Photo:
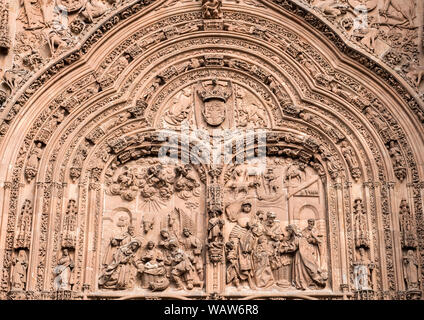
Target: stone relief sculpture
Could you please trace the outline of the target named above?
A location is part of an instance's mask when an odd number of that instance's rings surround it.
[[[23,248],[29,249],[30,247],[31,240],[32,222],[33,210],[31,201],[27,199],[24,202],[22,206],[21,212],[18,219],[17,232],[14,243],[14,246],[16,249]]]
[[[368,258],[366,250],[361,246],[358,251],[357,257],[354,266],[354,283],[356,291],[368,291],[372,290],[372,271],[374,268],[374,263]]]
[[[405,278],[406,288],[408,290],[418,290],[419,288],[418,271],[418,263],[415,254],[413,250],[408,250],[406,256],[404,256],[403,260],[404,280]]]
[[[19,249],[17,253],[17,255],[14,259],[12,263],[11,276],[11,290],[25,290],[25,288],[27,281],[28,256],[27,252],[23,249]]]
[[[21,20],[25,22],[25,28],[29,30],[37,29],[46,27],[45,9],[46,9],[44,0],[20,0],[21,10],[19,17]]]
[[[28,159],[25,171],[25,175],[28,181],[31,181],[37,174],[39,162],[40,158],[41,160],[42,152],[42,144],[39,142],[34,146],[31,154]]]
[[[202,0],[202,4],[203,16],[206,19],[218,19],[222,18],[222,13],[221,9],[222,5],[222,0]]]
[[[73,284],[72,279],[72,271],[74,268],[74,263],[67,248],[62,249],[62,257],[58,261],[57,265],[54,269],[54,276],[55,274],[54,284],[55,290],[71,290],[72,284]]]
[[[132,239],[128,243],[119,246],[112,256],[112,260],[110,264],[108,264],[99,279],[99,288],[122,290],[131,288],[133,285],[135,277],[135,255],[141,246],[141,241],[137,239]]]
[[[369,246],[368,223],[367,220],[366,212],[364,210],[364,206],[361,199],[356,199],[354,203],[354,207],[355,231],[355,244],[358,248],[362,246],[363,247],[368,248]]]
[[[417,242],[416,236],[414,230],[414,225],[412,217],[409,206],[406,199],[401,200],[399,216],[400,216],[400,223],[401,239],[402,247],[407,248],[416,248]]]
[[[1,239],[0,297],[63,297],[96,299],[131,296],[150,297],[285,297],[292,295],[334,299],[356,299],[364,292],[377,299],[390,298],[419,299],[421,295],[422,225],[420,155],[410,144],[410,133],[423,118],[419,104],[422,77],[419,65],[421,30],[417,1],[342,1],[310,0],[299,3],[288,0],[275,2],[287,15],[324,35],[318,44],[310,42],[302,32],[286,28],[283,20],[269,18],[280,13],[266,3],[241,2],[236,5],[210,0],[201,3],[98,0],[20,0],[18,21],[10,23],[8,5],[0,7],[0,36],[0,62],[5,70],[0,85],[0,144],[9,165],[0,168],[4,175],[0,188],[3,204]],[[158,153],[169,141],[159,141],[157,135],[163,127],[174,132],[204,130],[197,138],[209,142],[215,129],[235,129],[240,137],[246,132],[266,131],[265,168],[253,163],[191,164],[159,161]],[[109,42],[112,34],[122,35],[118,25],[131,17],[136,31],[120,39],[118,46]],[[60,28],[52,8],[57,5],[67,8],[69,28]],[[363,5],[369,14],[368,23],[359,29],[353,26],[361,16],[356,7]],[[254,157],[261,153],[257,139],[250,150],[244,145],[241,153]],[[325,42],[331,41],[341,52],[331,61]],[[72,75],[65,68],[79,71],[99,57],[84,73]],[[181,144],[173,150],[179,156],[191,152]],[[53,75],[64,76],[64,82],[49,82]],[[241,154],[233,143],[230,157]],[[411,83],[398,83],[397,74]],[[343,65],[350,58],[352,71]],[[261,7],[262,19],[254,14]],[[369,70],[358,75],[353,70]],[[400,232],[384,232],[398,227]],[[400,205],[398,215],[392,206]],[[394,172],[397,181],[389,181]]]

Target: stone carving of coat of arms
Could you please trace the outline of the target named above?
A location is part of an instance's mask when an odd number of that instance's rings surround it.
[[[216,79],[213,79],[211,84],[205,87],[202,82],[200,85],[201,89],[197,91],[199,96],[203,103],[202,110],[202,114],[204,119],[208,125],[215,127],[220,125],[226,120],[227,110],[226,103],[232,94],[232,86],[230,82],[225,86],[220,85]]]

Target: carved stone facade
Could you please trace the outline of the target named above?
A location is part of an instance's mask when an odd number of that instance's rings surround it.
[[[211,298],[405,299],[423,299],[424,223],[423,203],[424,187],[424,154],[423,7],[421,1],[287,0],[211,0],[195,1],[107,0],[4,1],[0,8],[0,63],[2,78],[0,90],[0,154],[3,161],[0,170],[0,299],[26,299]]]

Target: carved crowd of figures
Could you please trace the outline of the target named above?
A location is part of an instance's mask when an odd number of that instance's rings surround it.
[[[325,287],[328,276],[327,271],[321,268],[322,250],[322,235],[318,234],[314,219],[309,219],[307,228],[300,230],[295,224],[287,225],[285,234],[281,229],[280,222],[276,220],[276,215],[272,212],[265,213],[259,209],[254,220],[247,220],[244,224],[239,222],[233,227],[229,235],[229,240],[225,245],[227,267],[226,271],[227,283],[237,287],[247,285],[250,289],[267,288],[275,285],[284,288],[293,287],[300,290],[315,289],[321,289]],[[251,203],[246,201],[242,204],[241,211],[242,215],[249,216],[252,207]]]
[[[202,241],[194,235],[192,230],[187,227],[175,229],[174,220],[169,214],[166,228],[161,229],[157,242],[152,240],[147,241],[136,235],[134,227],[130,225],[125,232],[112,237],[103,258],[103,270],[99,280],[99,287],[103,289],[122,290],[138,287],[155,291],[162,291],[170,287],[176,290],[191,289],[195,287],[203,288],[204,276],[204,246]]]

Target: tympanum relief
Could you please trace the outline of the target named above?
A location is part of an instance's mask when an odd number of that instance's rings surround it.
[[[0,5],[0,63],[3,67],[0,88],[0,112],[5,111],[0,124],[0,150],[7,150],[1,171],[8,180],[0,181],[1,212],[0,257],[1,268],[0,297],[80,298],[88,299],[129,297],[238,298],[296,298],[304,296],[333,299],[420,299],[422,295],[423,230],[421,160],[418,121],[424,119],[417,103],[423,84],[418,60],[417,31],[422,29],[414,9],[417,1],[358,1],[274,1],[284,10],[278,10],[265,1],[245,1],[55,0],[22,0],[11,5],[10,1]],[[362,5],[367,9],[369,21],[359,29],[353,26],[363,15],[356,8]],[[341,36],[361,45],[353,51],[334,30],[342,28]],[[387,62],[395,70],[377,65],[375,59]],[[398,73],[410,83],[401,83],[391,75]],[[15,19],[11,30],[2,22]],[[113,28],[128,22],[129,30]]]

